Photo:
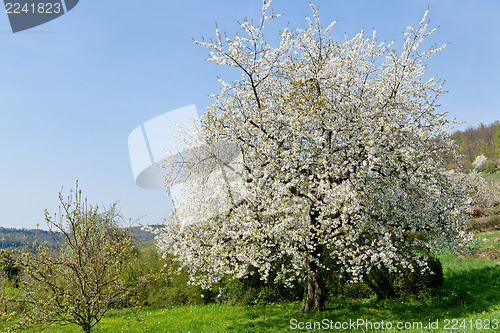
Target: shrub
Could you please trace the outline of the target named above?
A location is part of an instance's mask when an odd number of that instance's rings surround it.
[[[472,229],[473,229],[480,232],[496,230],[500,229],[500,215],[496,215],[496,216],[483,217],[477,218],[472,220],[471,225],[472,223]]]
[[[0,271],[15,288],[17,288],[19,283],[20,278],[22,271],[22,266],[13,258],[11,253],[7,251],[2,249],[0,252]]]
[[[142,284],[135,288],[131,295],[139,306],[148,306],[159,307],[189,304],[196,304],[204,302],[202,295],[202,290],[198,286],[188,285],[189,275],[184,271],[178,271],[179,265],[171,260],[170,258],[164,259],[155,248],[144,248],[139,253],[136,259],[126,272],[124,272],[123,279],[129,281],[133,281],[148,277],[148,283]]]
[[[370,272],[365,278],[366,283],[373,291],[379,299],[395,298],[396,297],[410,295],[416,295],[440,286],[443,284],[443,271],[440,261],[436,258],[431,258],[426,259],[429,269],[424,272],[416,269],[412,271],[411,269],[399,267],[399,272],[391,272],[385,267],[373,269]],[[420,267],[413,261],[412,263],[414,267]]]
[[[331,299],[359,299],[366,298],[370,297],[373,293],[371,288],[369,288],[367,284],[363,282],[355,283],[350,283],[346,277],[341,277],[337,271],[330,271],[326,276],[326,280],[325,282],[328,293],[328,297]]]
[[[261,305],[279,302],[301,300],[303,296],[303,286],[299,281],[295,281],[290,287],[281,282],[275,283],[275,272],[271,272],[266,281],[261,278],[256,269],[255,269],[242,278],[236,279],[227,277],[217,284],[215,290],[217,294],[216,301],[237,305]]]

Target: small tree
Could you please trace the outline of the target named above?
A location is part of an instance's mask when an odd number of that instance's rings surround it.
[[[487,168],[486,167],[488,160],[488,158],[484,155],[480,155],[476,157],[473,163],[475,169],[476,169],[479,171],[483,171]]]
[[[200,126],[185,142],[184,154],[174,156],[166,165],[168,188],[180,180],[185,182],[184,202],[177,203],[171,219],[158,239],[162,250],[171,252],[191,274],[192,281],[206,287],[228,275],[237,278],[256,271],[264,280],[272,275],[275,281],[305,281],[305,310],[322,310],[325,305],[325,279],[331,260],[350,281],[360,281],[373,269],[382,267],[392,272],[402,269],[428,269],[425,255],[445,250],[460,251],[466,249],[473,235],[465,232],[466,222],[467,193],[454,179],[454,172],[446,167],[446,156],[458,157],[448,133],[450,122],[443,114],[436,113],[436,100],[444,91],[437,78],[425,79],[425,59],[442,49],[435,46],[421,50],[426,38],[432,35],[426,13],[418,28],[406,28],[400,51],[377,40],[375,32],[368,39],[362,32],[341,42],[335,41],[331,32],[334,24],[323,28],[316,7],[306,29],[284,29],[276,46],[269,45],[262,30],[275,16],[269,9],[270,1],[264,1],[261,21],[255,25],[246,19],[241,25],[243,33],[231,38],[217,30],[215,39],[198,43],[210,50],[210,60],[222,66],[230,66],[242,72],[241,79],[230,82],[220,81],[223,88],[202,118]]]
[[[22,267],[13,257],[11,253],[6,250],[2,249],[0,252],[0,270],[5,276],[10,283],[12,283],[15,288],[17,288],[19,283],[20,276],[22,272]]]
[[[495,171],[496,167],[492,160],[491,159],[487,161],[485,169],[486,171],[491,173]]]
[[[495,147],[495,155],[500,161],[500,122],[498,125],[497,123],[497,128],[494,139]]]
[[[45,211],[46,221],[52,231],[62,234],[64,241],[57,250],[45,245],[36,245],[32,251],[22,253],[19,259],[28,276],[28,291],[20,301],[28,304],[31,309],[23,314],[19,327],[27,327],[53,323],[66,324],[73,323],[79,326],[87,333],[98,323],[113,305],[127,300],[127,292],[133,284],[124,282],[121,278],[121,274],[128,265],[133,253],[133,248],[130,234],[118,226],[118,216],[114,206],[101,211],[96,207],[87,204],[87,200],[83,200],[77,183],[76,191],[70,194],[66,200],[59,193],[60,205],[59,217],[50,215]]]

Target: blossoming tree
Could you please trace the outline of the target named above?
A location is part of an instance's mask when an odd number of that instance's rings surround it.
[[[178,181],[184,182],[184,201],[177,202],[172,216],[160,232],[157,242],[162,250],[171,252],[191,273],[192,281],[206,288],[228,275],[238,278],[256,270],[264,280],[273,272],[273,279],[288,282],[303,279],[306,289],[305,310],[324,309],[324,276],[330,268],[325,264],[328,255],[352,281],[360,280],[375,267],[396,271],[400,267],[426,269],[426,255],[445,250],[462,251],[468,248],[472,236],[465,232],[466,221],[467,193],[446,166],[446,158],[457,155],[447,132],[451,122],[436,110],[436,98],[444,92],[438,78],[424,78],[426,70],[425,59],[444,48],[433,46],[422,50],[423,41],[436,31],[430,30],[427,12],[417,28],[405,28],[404,41],[398,51],[394,43],[378,43],[375,32],[368,38],[363,31],[339,43],[332,36],[333,23],[325,28],[321,25],[317,8],[312,6],[313,16],[305,30],[287,28],[280,32],[281,39],[276,47],[268,43],[263,34],[266,23],[277,17],[269,8],[270,2],[264,1],[262,20],[255,25],[246,19],[241,26],[245,34],[231,38],[217,30],[215,39],[196,42],[210,50],[209,61],[241,71],[241,79],[230,82],[220,81],[222,89],[201,119],[199,126],[184,132],[184,156],[176,155],[165,165],[167,190]]]
[[[473,164],[475,169],[479,170],[484,171],[485,168],[488,161],[488,159],[487,157],[483,155],[478,155],[480,156],[477,156],[472,164]]]

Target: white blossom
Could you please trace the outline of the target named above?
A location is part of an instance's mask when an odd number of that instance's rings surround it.
[[[191,273],[192,282],[208,288],[224,276],[242,277],[253,267],[266,279],[274,269],[276,279],[288,282],[305,278],[312,266],[324,267],[325,254],[332,257],[343,274],[358,282],[371,268],[384,266],[395,272],[400,263],[413,269],[410,260],[425,268],[426,262],[418,253],[458,252],[468,249],[473,235],[464,231],[467,225],[468,190],[457,180],[457,173],[447,170],[447,158],[456,158],[457,154],[447,131],[452,122],[436,111],[436,99],[444,92],[440,78],[425,78],[426,66],[422,60],[442,49],[434,46],[422,50],[423,41],[436,31],[428,29],[427,11],[418,29],[406,29],[401,47],[377,41],[375,31],[367,38],[363,31],[341,43],[333,39],[330,24],[325,31],[320,24],[317,8],[312,6],[313,16],[304,30],[283,29],[278,46],[272,46],[264,40],[262,29],[275,15],[268,15],[269,2],[265,1],[262,22],[255,26],[246,19],[241,26],[244,33],[231,39],[217,29],[215,40],[196,42],[210,50],[209,60],[221,65],[234,67],[243,73],[241,79],[228,82],[221,81],[222,89],[201,119],[200,125],[187,131],[182,151],[192,151],[181,160],[173,157],[165,167],[167,171],[166,186],[170,189],[180,176],[185,182],[185,201],[176,203],[174,212],[157,237],[161,251],[172,253]]]
[[[481,155],[477,156],[472,164],[473,164],[475,169],[479,170],[483,170],[487,163],[488,159],[484,155]]]

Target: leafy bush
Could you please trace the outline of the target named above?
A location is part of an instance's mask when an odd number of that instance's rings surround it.
[[[0,282],[0,309],[1,317],[7,319],[23,312],[27,309],[27,304],[20,302],[13,302],[10,300],[18,298],[25,292],[23,289],[25,286],[23,282],[18,282],[16,285],[7,279],[2,279]]]
[[[371,289],[363,282],[353,283],[348,280],[350,280],[348,276],[341,276],[339,267],[335,263],[327,253],[328,259],[326,262],[329,269],[325,275],[325,286],[328,293],[328,298],[333,299],[360,299],[370,297],[373,293]]]
[[[395,298],[399,296],[419,294],[440,286],[443,284],[443,271],[440,261],[436,258],[429,258],[427,262],[429,270],[423,272],[416,269],[412,271],[411,269],[399,267],[400,272],[391,272],[385,267],[373,269],[370,272],[365,278],[366,283],[373,291],[379,299]],[[420,267],[413,261],[412,263],[414,267]]]
[[[214,300],[221,303],[226,303],[232,305],[247,305],[251,304],[257,298],[258,292],[258,287],[253,286],[249,278],[235,279],[228,277],[222,281],[213,289],[213,293],[211,294]],[[213,295],[217,292],[217,296]]]
[[[9,282],[13,284],[16,289],[19,283],[22,271],[22,267],[12,256],[11,252],[2,249],[0,252],[0,273],[6,277]]]
[[[139,285],[133,292],[132,295],[137,306],[148,306],[159,307],[189,304],[197,304],[203,302],[202,292],[201,288],[188,284],[189,275],[184,271],[178,271],[178,264],[169,259],[164,259],[154,247],[150,247],[142,249],[133,263],[126,272],[124,272],[123,278],[128,281],[135,281],[147,276],[149,279],[148,283]]]
[[[303,295],[303,286],[297,281],[290,287],[285,286],[283,283],[274,283],[274,273],[270,274],[267,281],[262,280],[260,275],[256,271],[252,271],[244,277],[239,279],[233,279],[229,277],[220,282],[215,289],[218,293],[216,299],[217,301],[235,305],[262,305],[285,301],[293,301],[302,299]]]

